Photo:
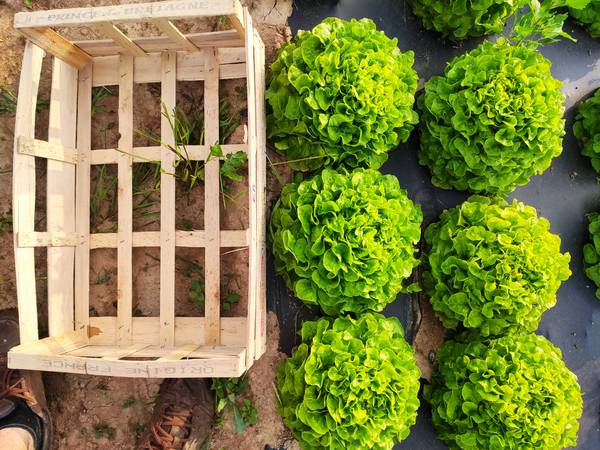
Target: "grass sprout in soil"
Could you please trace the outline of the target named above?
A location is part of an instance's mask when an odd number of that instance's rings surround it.
[[[176,257],[179,263],[176,267],[176,272],[187,278],[191,279],[188,295],[189,300],[193,302],[202,310],[204,310],[205,302],[205,291],[204,268],[195,260],[178,255]],[[220,286],[221,298],[221,312],[230,312],[235,305],[242,299],[240,293],[241,287],[239,275],[235,273],[225,273],[223,277],[224,281]]]
[[[164,142],[160,137],[142,130],[135,130],[139,135],[173,153],[177,158],[172,175],[184,185],[188,194],[200,182],[204,182],[204,165],[215,158],[224,158],[220,168],[221,186],[221,193],[225,204],[226,198],[236,203],[237,199],[226,194],[228,189],[223,180],[241,181],[242,177],[239,172],[247,162],[247,154],[242,151],[224,155],[219,143],[212,143],[206,161],[191,160],[187,147],[196,143],[200,145],[204,144],[204,114],[195,97],[187,96],[188,100],[192,106],[186,111],[180,107],[175,107],[171,113],[163,104],[162,109],[162,116],[167,119],[169,126],[173,132],[175,144],[173,145]],[[222,99],[220,103],[220,143],[226,142],[241,123],[241,119],[239,115],[230,114],[230,105],[228,99]],[[148,161],[158,166],[160,162],[154,161]]]
[[[244,376],[238,378],[216,378],[212,380],[211,388],[215,394],[215,411],[218,416],[218,423],[223,423],[223,414],[228,410],[232,412],[235,431],[241,435],[246,428],[255,424],[258,419],[258,415],[257,410],[251,400],[239,398],[248,392],[248,379]]]
[[[16,112],[17,98],[13,91],[6,87],[0,85],[0,114],[13,114]],[[37,105],[37,112],[48,108],[50,104],[46,101],[38,98]]]

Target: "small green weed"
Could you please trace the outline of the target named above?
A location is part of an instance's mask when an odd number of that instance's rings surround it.
[[[142,226],[146,226],[157,222],[157,218],[160,216],[160,212],[155,208],[160,202],[160,180],[161,170],[160,165],[150,163],[143,163],[141,164],[134,164],[133,169],[133,199],[134,203],[133,210],[133,216],[134,220],[147,220]]]
[[[226,409],[232,410],[234,421],[234,427],[237,433],[243,433],[246,428],[256,423],[258,416],[257,411],[251,400],[245,399],[241,402],[237,397],[242,395],[248,391],[248,380],[245,375],[239,378],[215,378],[212,382],[211,388],[215,393],[215,398],[216,402],[215,409],[216,414],[222,417],[222,415]]]
[[[17,96],[8,88],[0,85],[0,114],[13,114],[16,112],[17,102]],[[40,112],[42,110],[48,108],[49,104],[46,100],[38,99],[36,107],[36,112]]]
[[[132,406],[137,403],[137,399],[133,396],[131,395],[125,399],[122,404],[122,408],[125,409],[126,409]]]
[[[189,219],[183,218],[182,218],[180,222],[179,229],[185,231],[192,231],[193,229],[193,224]]]
[[[204,271],[203,267],[196,261],[192,259],[189,259],[177,254],[176,259],[182,262],[183,266],[176,267],[176,271],[187,278],[192,278],[194,274],[203,275]]]
[[[12,91],[5,87],[0,87],[0,114],[13,114],[16,112],[17,98]]]
[[[104,269],[100,272],[98,273],[94,282],[95,285],[100,285],[107,284],[111,281],[112,277],[116,275],[117,273],[117,269],[115,268],[112,268],[108,269]]]
[[[194,302],[203,309],[205,305],[205,284],[204,280],[200,279],[193,279],[191,282],[190,288],[188,293],[190,300]]]
[[[140,423],[141,422],[135,422],[131,428],[133,432],[134,436],[134,441],[136,446],[139,444],[140,440],[144,434],[146,429],[144,424]]]
[[[103,104],[105,99],[110,96],[114,96],[115,94],[112,90],[105,86],[100,86],[92,88],[92,109],[91,111],[92,117],[98,113],[102,113],[106,112],[105,106]]]
[[[108,425],[104,423],[100,424],[95,424],[93,427],[94,434],[97,440],[98,439],[105,437],[110,440],[114,440],[116,436],[116,432],[115,428]]]
[[[92,195],[90,201],[90,213],[91,227],[96,231],[100,231],[98,229],[103,222],[110,218],[114,217],[117,211],[117,204],[116,200],[118,176],[109,170],[107,165],[93,166],[92,170],[95,174],[95,182],[92,189]]]
[[[228,17],[224,15],[220,15],[222,16],[219,16],[219,22],[223,30],[228,30],[232,28],[231,22],[230,21]]]
[[[6,214],[0,215],[0,233],[8,232],[12,231],[12,226],[13,222],[12,219],[12,214],[10,213],[4,213]]]
[[[203,279],[199,278],[195,278],[191,282],[190,288],[188,292],[189,299],[198,305],[203,310],[205,306],[205,283]],[[235,292],[230,291],[227,285],[221,284],[220,288],[221,294],[221,310],[227,312],[231,310],[241,299],[241,295]]]

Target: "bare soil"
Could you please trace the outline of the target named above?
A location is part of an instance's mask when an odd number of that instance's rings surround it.
[[[423,295],[419,295],[419,318],[418,327],[412,343],[415,353],[417,364],[421,371],[421,377],[430,382],[434,367],[435,354],[440,345],[444,342],[446,331],[436,316],[434,311],[428,299]]]
[[[53,448],[59,449],[96,449],[109,446],[115,450],[135,448],[136,440],[144,433],[161,380],[125,379],[53,373],[44,373],[46,393],[55,429]],[[214,433],[211,448],[236,449],[262,449],[266,445],[280,445],[289,438],[275,409],[275,365],[282,355],[278,351],[278,323],[274,314],[269,314],[267,354],[249,371],[250,389],[248,396],[256,405],[259,415],[258,423],[241,435],[235,434],[229,416]],[[14,115],[4,113],[0,118],[0,309],[16,307],[16,298],[11,221],[11,188]],[[0,4],[0,84],[16,94],[24,41],[12,28],[13,15],[26,9],[21,0],[2,0]],[[91,251],[90,286],[90,315],[116,315],[116,249],[104,249]],[[158,315],[159,270],[160,256],[157,248],[134,248],[134,316]],[[271,61],[280,45],[290,37],[287,19],[292,9],[292,0],[249,0],[252,15],[267,48],[267,59]],[[203,316],[203,308],[191,298],[190,289],[194,280],[203,278],[204,256],[202,249],[178,248],[176,267],[176,314],[184,316]],[[144,133],[136,133],[134,145],[154,145],[148,137],[160,134],[160,90],[157,84],[135,85],[134,128]],[[93,117],[92,149],[116,148],[118,140],[118,86],[112,86],[104,94]],[[247,251],[225,249],[221,260],[223,287],[225,292],[247,297],[248,285]],[[203,229],[204,196],[201,184],[189,192],[178,182],[176,200],[178,229]],[[248,199],[243,182],[228,182],[228,198],[221,202],[221,228],[233,230],[248,228]],[[228,100],[231,114],[238,113],[240,122],[226,143],[244,142],[247,106],[240,95],[242,80],[222,82],[220,96]],[[133,205],[151,204],[140,207],[141,213],[134,212],[134,230],[139,231],[159,230],[159,192],[148,197],[140,196]],[[117,188],[113,187],[99,204],[98,215],[91,224],[94,232],[115,232],[117,212],[114,201]],[[45,61],[40,88],[41,107],[36,120],[36,138],[47,139],[47,103],[49,99],[50,65]],[[36,229],[45,230],[45,165],[38,160],[37,182]],[[36,252],[39,318],[41,324],[46,322],[45,299],[45,251],[41,249]],[[202,102],[202,82],[178,85],[177,104],[183,108],[190,108],[192,100]],[[225,26],[218,18],[177,24],[186,32],[214,31]],[[33,9],[68,8],[84,6],[80,0],[35,0]],[[278,177],[269,176],[269,190],[273,199],[281,189],[280,180],[289,180],[290,172],[278,165]],[[157,35],[158,31],[151,25],[126,25],[124,30],[129,36]],[[109,184],[116,174],[116,167],[107,166],[101,175],[95,168],[92,183]],[[244,315],[248,309],[244,301],[240,301],[229,311],[223,311],[224,316]],[[65,33],[74,38],[91,38],[95,32],[87,27]],[[140,2],[135,0],[95,0],[93,6]],[[151,174],[140,183],[140,191],[150,190],[156,180]],[[189,92],[196,94],[190,101]]]

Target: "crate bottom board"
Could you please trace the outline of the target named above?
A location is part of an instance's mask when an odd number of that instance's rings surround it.
[[[170,348],[144,347],[128,356],[119,359],[118,355],[123,351],[124,347],[92,346],[87,345],[64,354],[36,353],[27,348],[21,349],[17,346],[8,352],[8,367],[12,369],[33,370],[92,375],[140,378],[197,378],[220,377],[240,377],[246,369],[245,360],[246,348],[200,348],[192,350],[181,347]]]

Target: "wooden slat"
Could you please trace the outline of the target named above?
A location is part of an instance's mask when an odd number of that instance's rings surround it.
[[[240,7],[238,0],[220,0],[216,1],[198,0],[174,0],[158,2],[96,7],[89,7],[16,13],[14,24],[16,29],[45,26],[57,27],[89,25],[110,21],[114,23],[148,21],[161,18],[176,19],[184,19],[198,17],[210,17],[236,14]]]
[[[248,12],[247,9],[242,7],[240,3],[234,5],[235,10],[233,14],[229,14],[228,17],[229,21],[233,27],[238,33],[241,39],[245,39],[246,33],[245,27],[247,27],[247,23],[245,23],[245,16]],[[248,44],[246,41],[246,46]]]
[[[68,132],[73,136],[71,140],[65,139],[65,141],[73,141],[72,147],[61,144],[60,134],[68,133],[61,129],[60,123],[60,119],[50,114],[50,118],[57,121],[57,125],[50,124],[49,137],[49,142],[28,138],[21,136],[18,140],[18,152],[21,154],[45,158],[53,161],[49,162],[50,167],[60,168],[60,165],[54,164],[55,161],[73,164],[77,164],[77,150],[74,148],[75,144],[75,129],[68,127]],[[70,125],[76,122],[77,98],[76,94],[77,80],[77,71],[63,62],[63,69],[54,69],[53,76],[59,76],[54,74],[63,74],[62,79],[67,78],[64,74],[70,71],[75,74],[75,78],[68,81],[75,82],[68,88],[64,88],[65,96],[59,96],[54,100],[55,108],[59,108],[71,98],[75,101],[75,106],[70,109],[72,118]],[[76,92],[74,97],[69,96],[69,89]],[[69,169],[65,167],[65,174],[72,170],[74,174],[74,168]],[[51,99],[50,111],[52,114],[52,107],[53,103]],[[55,61],[55,67],[59,64]],[[56,82],[60,83],[60,79]]]
[[[223,31],[186,34],[185,36],[195,47],[199,48],[220,47],[220,53],[238,48],[243,51],[244,44],[244,40],[240,38],[237,30],[227,30]],[[147,53],[159,52],[173,50],[183,50],[179,43],[174,42],[170,37],[158,36],[151,37],[142,37],[132,38],[132,41]],[[100,57],[104,56],[117,55],[120,47],[111,40],[85,40],[72,42],[92,57]]]
[[[34,352],[41,355],[48,355],[52,354],[57,355],[70,352],[83,347],[88,344],[87,335],[79,331],[71,331],[59,336],[45,338],[16,346],[11,349],[12,352],[17,353],[23,353]]]
[[[35,157],[18,153],[18,137],[35,138],[35,115],[42,60],[44,56],[43,50],[28,40],[25,46],[18,95],[16,111],[14,150],[13,155],[13,221],[15,272],[17,291],[17,299],[19,314],[19,328],[21,344],[38,340],[35,264],[33,248],[22,248],[18,246],[17,237],[20,232],[34,232],[35,194],[36,175],[35,170]]]
[[[205,52],[177,52],[177,81],[202,81],[206,78],[205,65]],[[240,79],[245,78],[246,74],[245,56],[242,48],[238,49],[219,49],[219,56],[223,58],[220,62],[220,79]],[[134,83],[149,83],[160,82],[161,70],[161,60],[160,53],[153,53],[146,57],[136,58],[134,68]],[[94,86],[106,86],[118,84],[118,56],[94,57]]]
[[[266,228],[267,224],[266,197],[266,123],[265,100],[265,46],[255,29],[254,41],[255,47],[255,74],[256,97],[255,101],[256,107],[257,140],[256,163],[256,191],[258,242],[257,241],[259,265],[250,270],[258,270],[258,282],[255,287],[257,291],[256,297],[255,342],[255,360],[265,353],[267,340],[267,315],[266,292]]]
[[[75,330],[87,329],[89,322],[89,299],[90,245],[89,241],[90,227],[90,186],[91,168],[90,164],[91,142],[91,112],[92,82],[92,65],[90,64],[79,71],[78,90],[77,133],[77,140],[78,160],[76,168],[76,231],[81,240],[75,250]]]
[[[143,57],[147,56],[145,52],[127,36],[115,25],[109,22],[103,22],[95,25],[99,31],[109,37],[115,42],[120,45],[122,49],[121,52],[138,57]]]
[[[23,248],[48,247],[57,249],[62,248],[66,249],[70,247],[76,247],[80,242],[79,234],[75,232],[54,231],[50,232],[17,232],[17,243],[18,247]],[[49,270],[61,270],[66,271],[68,275],[74,266],[73,261],[69,261],[69,258],[65,257],[55,265],[49,268]],[[65,284],[73,285],[73,274],[69,276],[70,281],[65,281]],[[49,262],[58,256],[51,257],[49,252]],[[51,276],[60,278],[60,274],[55,274]],[[70,308],[72,309],[73,305],[72,302]],[[60,297],[63,295],[56,294]],[[49,207],[48,213],[51,211]],[[49,282],[51,277],[49,275]]]
[[[188,356],[198,348],[198,345],[194,344],[188,344],[178,348],[174,350],[170,353],[158,359],[157,361],[171,361],[180,360]]]
[[[86,374],[86,363],[87,359],[74,357],[48,354],[50,355],[39,354],[35,352],[29,353],[17,353],[12,350],[8,352],[8,368],[37,371],[48,371],[81,374]]]
[[[67,355],[41,355],[34,353],[17,353],[9,350],[8,357],[8,368],[18,368],[37,371],[47,371],[94,375],[139,378],[205,378],[218,376],[223,377],[240,377],[246,369],[244,363],[245,353],[243,349],[238,355],[230,356],[216,356],[212,358],[200,359],[187,359],[183,361],[148,361],[120,360],[116,361],[94,358],[92,359]]]
[[[195,349],[181,358],[207,358],[225,356],[236,356],[246,350],[242,347],[224,346],[212,346],[208,347],[195,344],[186,344],[181,346],[172,348],[167,348],[149,345],[130,355],[128,357],[137,358],[167,358],[172,354],[180,354],[189,348]],[[120,348],[113,345],[86,345],[65,353],[64,355],[103,358],[112,355]]]
[[[159,146],[152,146],[150,147],[134,147],[131,153],[134,162],[160,162],[161,156],[166,150]],[[92,165],[107,164],[117,164],[121,151],[114,149],[100,149],[92,151],[91,160]],[[209,147],[204,145],[190,145],[186,147],[190,160],[195,161],[201,161],[205,159],[209,151]],[[230,144],[221,146],[224,155],[235,153],[239,151],[247,152],[247,144]]]
[[[55,246],[63,246],[74,245],[73,242],[77,242],[77,236],[73,236],[67,235],[63,237],[57,236],[49,236],[39,233],[32,234],[27,232],[24,237],[19,239],[20,246],[48,246],[50,241]],[[220,235],[220,243],[222,248],[232,248],[247,247],[249,244],[249,230],[221,230]],[[206,243],[206,236],[203,230],[197,231],[175,231],[175,242],[177,247],[200,248],[205,247]],[[160,232],[133,232],[133,236],[132,241],[133,247],[160,247]],[[99,233],[91,235],[90,244],[90,249],[107,248],[116,248],[118,245],[118,237],[116,233]]]
[[[145,344],[134,344],[129,346],[116,349],[110,354],[102,357],[103,360],[112,361],[117,361],[123,358],[127,357],[140,351],[149,346]]]
[[[257,157],[257,135],[256,92],[254,52],[254,31],[252,25],[252,19],[246,10],[245,18],[246,34],[247,86],[248,121],[248,175],[250,187],[249,192],[249,212],[250,234],[249,257],[248,290],[248,305],[247,309],[248,323],[246,334],[247,349],[246,358],[246,363],[249,367],[254,360],[255,344],[255,334],[256,328],[255,324],[257,297],[257,287],[259,283],[258,269],[260,265],[258,250],[257,200],[257,173],[256,169]]]
[[[173,346],[175,338],[175,229],[176,180],[172,174],[175,170],[176,155],[170,151],[161,151],[161,199],[160,242],[160,346]],[[161,98],[163,107],[170,113],[176,108],[176,83],[177,61],[175,52],[164,52],[162,56]],[[173,130],[169,119],[163,115],[161,119],[161,139],[167,146],[175,146],[175,141]]]
[[[207,323],[206,334],[206,344],[213,345],[219,345],[220,341],[220,209],[220,192],[219,170],[220,164],[219,160],[211,160],[205,166],[205,198],[204,225],[206,238],[205,255],[205,315]],[[219,65],[216,49],[208,49],[206,60],[206,69],[207,73],[204,85],[205,129],[205,141],[207,145],[211,146],[219,142]]]
[[[207,321],[205,317],[175,317],[175,341],[174,346],[179,346],[187,344],[194,344],[203,345],[207,332]],[[160,346],[160,317],[132,317],[132,343]],[[94,345],[115,345],[117,332],[117,317],[90,317],[90,343]],[[221,322],[220,337],[221,345],[237,347],[245,346],[245,336],[247,321],[247,317],[222,317]]]
[[[75,125],[77,117],[77,92],[78,74],[76,69],[56,57],[53,64],[52,86],[49,113],[48,143],[34,140],[32,148],[54,150],[59,147],[58,152],[49,151],[45,153],[52,158],[47,161],[47,230],[51,233],[75,233],[75,166],[54,160],[56,156],[69,156],[71,163],[76,163],[76,130]],[[61,335],[74,329],[74,248],[47,248],[48,284],[48,324],[50,336]]]
[[[50,28],[46,27],[41,27],[37,28],[25,28],[17,30],[42,49],[78,69],[82,69],[85,66],[91,63],[91,57],[79,48],[61,36]]]
[[[157,19],[152,22],[159,30],[182,48],[190,52],[196,52],[200,49],[194,45],[191,41],[187,39],[183,33],[168,19]]]
[[[122,55],[120,64],[119,103],[118,113],[120,138],[118,148],[124,151],[119,154],[118,165],[118,244],[117,251],[118,265],[117,281],[118,289],[117,320],[118,324],[117,331],[117,342],[121,345],[127,345],[131,343],[132,301],[132,236],[133,228],[132,159],[131,154],[133,146],[133,69],[134,60],[132,56]]]

